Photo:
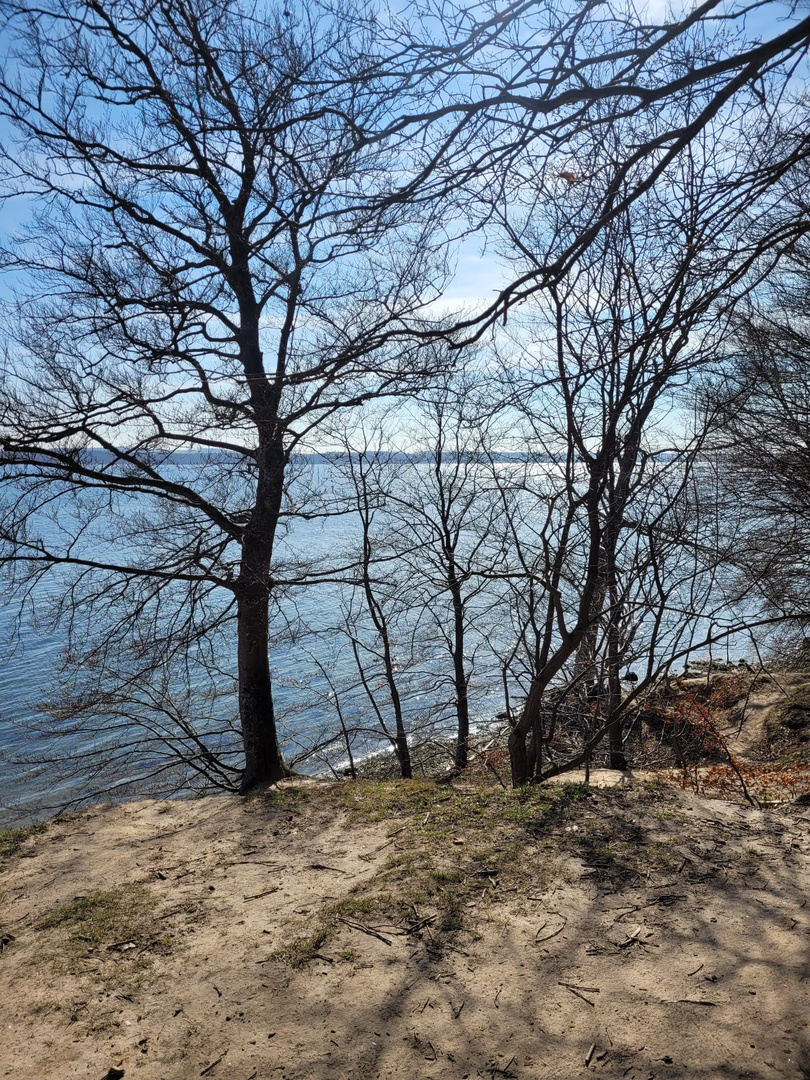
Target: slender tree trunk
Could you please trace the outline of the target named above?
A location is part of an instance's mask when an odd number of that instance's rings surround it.
[[[274,541],[282,502],[286,461],[281,431],[277,426],[278,394],[268,386],[264,374],[256,329],[252,349],[246,349],[251,361],[247,366],[251,395],[258,418],[257,483],[254,506],[243,536],[240,571],[237,588],[239,710],[245,757],[245,767],[239,792],[244,793],[256,787],[274,783],[289,774],[279,747],[274,710],[269,659],[269,607],[272,584],[271,571]]]
[[[386,626],[382,623],[382,628],[378,626],[384,649],[384,663],[389,691],[394,712],[396,732],[394,748],[400,768],[400,772],[403,779],[412,779],[412,766],[400,695],[398,689],[394,669],[390,643]],[[367,586],[370,590],[370,581]]]
[[[577,623],[551,655],[541,670],[534,675],[520,719],[510,734],[509,743],[512,783],[516,788],[529,782],[531,778],[530,765],[526,742],[528,734],[539,722],[542,699],[547,688],[569,659],[577,653],[592,623],[596,598],[600,583],[602,532],[598,514],[599,488],[597,480],[592,475],[588,499],[588,508],[590,539],[586,578],[578,607]]]
[[[372,546],[370,528],[373,515],[369,502],[366,476],[361,456],[355,482],[363,530],[363,568],[362,582],[368,610],[383,647],[383,661],[386,681],[394,714],[396,734],[392,742],[403,780],[412,778],[412,765],[400,694],[398,689],[386,615],[384,609],[375,596],[371,578]],[[391,737],[387,727],[383,725],[387,735]]]
[[[615,716],[610,725],[608,736],[611,768],[625,770],[627,766],[623,743],[623,722],[621,716],[617,716],[621,703],[621,685],[620,680],[621,646],[618,622],[620,616],[617,591],[615,585],[615,573],[611,567],[611,595],[610,626],[608,632],[608,656],[607,660],[608,688],[607,711],[608,718]]]
[[[454,686],[456,698],[457,732],[454,767],[460,771],[467,767],[468,761],[470,728],[469,713],[468,684],[464,661],[464,603],[459,582],[455,572],[455,566],[452,562],[448,582],[451,594],[454,617],[453,661],[454,671]]]
[[[244,590],[238,601],[238,665],[240,717],[245,757],[245,766],[240,788],[241,793],[262,785],[274,783],[288,774],[278,743],[273,703],[268,651],[268,612],[269,590],[260,586]]]

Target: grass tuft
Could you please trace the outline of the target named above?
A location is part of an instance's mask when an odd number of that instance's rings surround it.
[[[0,829],[0,868],[2,865],[2,861],[12,856],[18,852],[29,837],[44,833],[47,827],[43,822],[15,829]]]
[[[329,796],[336,809],[345,811],[350,822],[387,822],[392,843],[376,877],[357,887],[349,897],[321,912],[311,932],[294,940],[275,956],[292,967],[301,967],[323,952],[344,927],[341,919],[350,919],[380,933],[407,934],[437,955],[461,934],[474,931],[474,923],[491,904],[531,886],[531,891],[546,889],[557,871],[553,857],[527,853],[526,846],[536,843],[539,821],[564,818],[567,807],[578,805],[586,796],[581,785],[567,785],[549,789],[530,787],[516,792],[487,782],[475,783],[466,778],[458,786],[438,784],[428,780],[395,781],[363,781],[336,785]],[[330,959],[342,959],[340,952]]]
[[[151,915],[152,907],[150,897],[145,889],[134,886],[126,890],[100,891],[77,898],[54,909],[38,922],[37,929],[41,931],[62,930],[64,935],[62,951],[68,960],[74,960],[100,949],[118,949],[123,956],[139,956],[144,948],[165,950],[169,943],[167,938],[153,939]]]

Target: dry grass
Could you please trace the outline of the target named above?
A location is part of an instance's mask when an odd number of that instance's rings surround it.
[[[24,844],[30,837],[44,833],[48,827],[44,824],[40,823],[15,829],[0,829],[0,869],[2,869],[3,861],[20,851]]]
[[[766,722],[766,737],[770,749],[784,765],[794,765],[807,762],[810,755],[810,681],[797,688],[780,704],[771,710]]]
[[[132,962],[135,967],[149,967],[150,959],[147,953],[168,951],[170,943],[157,932],[149,895],[142,887],[131,885],[125,890],[98,891],[75,899],[50,911],[37,922],[37,930],[47,936],[43,944],[43,954],[51,957],[58,967],[74,969],[80,961],[93,955],[105,956],[113,953]]]
[[[519,907],[526,892],[541,892],[566,874],[559,855],[575,857],[593,869],[598,880],[617,886],[636,884],[669,872],[682,860],[665,844],[650,836],[648,828],[632,814],[641,804],[655,810],[654,829],[665,812],[669,819],[677,814],[667,807],[666,788],[653,781],[635,786],[632,793],[618,789],[603,791],[578,783],[509,791],[483,778],[479,783],[451,786],[423,780],[360,782],[294,796],[290,806],[306,816],[308,799],[330,800],[335,809],[344,809],[353,823],[387,822],[392,852],[373,879],[355,887],[348,898],[323,908],[311,932],[296,938],[275,955],[296,969],[320,957],[349,919],[387,937],[427,933],[429,947],[436,955],[455,945],[489,909],[508,900]],[[284,799],[283,793],[274,793],[273,800]]]

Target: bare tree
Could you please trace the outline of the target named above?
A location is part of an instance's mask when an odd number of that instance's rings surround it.
[[[393,595],[395,606],[401,606],[398,586],[401,579],[401,567],[397,569],[392,583],[391,564],[394,556],[389,553],[382,574],[387,579],[384,591],[375,576],[381,568],[375,566],[374,518],[380,512],[381,502],[376,476],[382,457],[379,451],[370,453],[365,449],[356,454],[348,451],[347,462],[354,490],[357,511],[361,525],[361,551],[356,592],[360,594],[362,606],[372,625],[374,645],[368,643],[368,637],[358,635],[350,605],[346,620],[353,654],[361,683],[382,730],[392,743],[404,780],[412,777],[411,757],[398,674],[400,663],[394,656],[395,644],[389,598]],[[370,652],[375,655],[382,670],[382,684],[386,691],[393,715],[393,731],[387,724],[376,693],[370,685],[367,660],[362,655]]]
[[[240,732],[245,756],[241,790],[283,776],[268,657],[272,611],[285,621],[284,586],[337,577],[333,565],[314,575],[295,551],[279,562],[279,528],[302,508],[285,499],[285,480],[293,453],[312,442],[322,421],[378,395],[406,392],[427,374],[429,354],[410,344],[437,332],[415,317],[443,291],[446,242],[466,230],[495,228],[520,247],[525,263],[491,306],[455,326],[473,337],[521,300],[565,278],[608,226],[648,191],[715,117],[761,105],[770,120],[780,114],[779,88],[808,45],[810,19],[792,19],[762,42],[744,37],[745,13],[707,2],[678,22],[645,24],[624,8],[530,2],[500,12],[443,4],[422,14],[371,13],[348,4],[257,13],[229,0],[180,0],[147,9],[128,0],[59,0],[41,7],[13,0],[2,7],[12,47],[0,81],[0,112],[18,134],[4,156],[5,190],[25,196],[35,213],[3,258],[20,277],[17,309],[6,318],[1,429],[5,559],[21,568],[23,590],[48,569],[64,573],[70,593],[63,607],[77,655],[83,638],[100,671],[114,672],[124,647],[130,660],[122,687],[148,675],[150,658],[178,660],[235,620]],[[504,202],[557,199],[560,187],[581,193],[580,214],[535,246],[518,236]],[[804,145],[799,137],[745,178],[750,196],[784,172]],[[648,118],[642,137],[627,141],[627,123]],[[107,629],[113,599],[123,605]]]
[[[384,332],[433,297],[443,270],[435,208],[414,205],[393,175],[396,148],[365,135],[382,124],[398,84],[408,99],[407,79],[375,81],[376,60],[368,23],[311,10],[294,19],[279,12],[260,20],[231,4],[179,3],[152,9],[116,1],[12,11],[20,42],[0,88],[1,105],[27,142],[7,163],[13,185],[36,196],[35,215],[7,261],[26,276],[3,365],[2,449],[6,488],[5,555],[34,576],[52,567],[75,570],[64,605],[73,650],[87,633],[97,662],[113,661],[128,633],[140,639],[151,618],[154,640],[179,655],[187,645],[178,623],[198,642],[232,615],[236,621],[239,712],[245,759],[241,788],[276,779],[286,772],[277,739],[268,657],[269,604],[281,600],[286,574],[275,553],[278,529],[292,509],[283,496],[288,463],[322,419],[375,395],[403,391],[423,374],[418,350],[383,348]],[[113,634],[98,616],[116,601],[124,601]],[[301,580],[301,560],[293,558],[287,578]]]
[[[793,249],[785,264],[737,315],[715,374],[701,390],[703,406],[712,423],[712,438],[717,474],[717,492],[727,524],[736,523],[733,548],[729,552],[729,564],[736,571],[733,586],[752,604],[765,604],[769,610],[799,627],[806,627],[810,612],[810,566],[807,553],[807,533],[810,522],[810,329],[808,299],[808,253],[804,242]]]
[[[452,716],[455,729],[454,768],[465,769],[468,759],[471,728],[470,683],[475,672],[477,654],[486,651],[485,626],[491,616],[487,586],[492,568],[503,558],[493,520],[499,509],[487,448],[489,439],[487,411],[491,410],[474,357],[465,359],[458,369],[437,380],[433,388],[411,403],[407,417],[398,414],[399,442],[408,445],[408,454],[390,456],[376,474],[376,499],[385,517],[386,547],[374,554],[397,559],[404,575],[400,593],[410,627],[432,658],[430,663],[437,681],[433,694],[442,725]],[[443,688],[449,684],[450,701]]]
[[[483,643],[480,624],[487,616],[482,569],[498,561],[500,554],[493,550],[493,515],[498,512],[486,456],[487,435],[477,415],[479,409],[473,372],[469,370],[439,384],[422,406],[417,437],[421,461],[388,493],[387,502],[404,549],[401,556],[409,567],[414,608],[428,613],[434,629],[426,632],[442,643],[450,661],[455,731],[454,768],[459,771],[468,765],[471,724],[469,691],[477,654]]]
[[[549,463],[540,510],[540,562],[531,568],[545,591],[545,614],[525,706],[509,740],[514,783],[525,783],[533,770],[525,740],[532,731],[543,741],[542,716],[551,688],[559,699],[561,685],[578,686],[590,704],[594,740],[609,733],[611,765],[623,766],[622,719],[625,712],[620,671],[638,653],[639,621],[658,611],[665,595],[673,616],[681,606],[688,626],[692,614],[660,579],[665,540],[676,537],[714,573],[718,562],[714,547],[684,534],[694,457],[704,437],[699,429],[691,438],[682,417],[667,418],[693,374],[714,356],[735,301],[758,280],[760,254],[769,268],[779,245],[767,246],[758,230],[746,237],[747,208],[714,168],[706,146],[696,146],[667,184],[610,227],[564,282],[550,287],[548,310],[526,320],[513,357],[514,399]],[[645,663],[647,680],[666,659],[651,647]],[[565,496],[552,512],[554,487],[561,483]],[[563,227],[567,210],[559,210],[556,227]]]

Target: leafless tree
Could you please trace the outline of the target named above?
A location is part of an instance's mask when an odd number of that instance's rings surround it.
[[[514,351],[508,358],[516,396],[531,431],[530,438],[550,462],[542,479],[536,544],[539,562],[531,568],[545,592],[545,619],[538,620],[540,640],[525,706],[509,740],[514,783],[525,783],[535,767],[525,741],[532,731],[543,741],[542,716],[550,690],[570,695],[577,683],[592,706],[594,738],[609,733],[611,765],[623,766],[622,717],[628,712],[621,686],[621,668],[638,653],[640,621],[652,615],[661,624],[664,597],[673,615],[679,606],[693,634],[692,613],[664,581],[663,551],[673,538],[695,557],[692,577],[701,566],[714,575],[718,561],[716,545],[684,532],[692,492],[692,470],[705,433],[697,429],[690,438],[683,416],[673,415],[678,396],[698,369],[710,361],[727,327],[735,298],[746,294],[761,274],[760,254],[769,269],[778,246],[763,245],[761,231],[746,235],[747,209],[707,158],[705,146],[694,146],[667,184],[602,233],[598,242],[565,280],[550,287],[548,308],[525,320]],[[644,666],[649,680],[662,658],[652,644]],[[560,228],[567,212],[560,210],[555,225]],[[712,620],[706,607],[706,634]]]
[[[810,569],[806,541],[810,517],[810,332],[808,297],[808,254],[805,243],[796,246],[783,266],[737,315],[715,374],[701,390],[702,405],[712,422],[712,444],[717,475],[717,496],[727,521],[735,524],[735,542],[728,561],[736,572],[733,584],[751,604],[764,604],[803,632],[810,618]]]
[[[401,393],[424,374],[418,349],[384,347],[384,333],[434,296],[443,271],[438,208],[409,200],[392,143],[367,138],[384,123],[397,84],[408,99],[408,79],[387,75],[380,86],[369,24],[312,9],[295,18],[272,12],[262,20],[229,3],[184,3],[149,9],[117,1],[13,10],[19,42],[0,89],[1,105],[27,142],[7,163],[11,184],[35,197],[35,214],[7,261],[26,275],[4,359],[2,424],[5,556],[34,576],[55,567],[74,571],[63,607],[74,652],[84,638],[95,661],[113,671],[125,638],[136,654],[151,623],[154,645],[178,655],[232,618],[236,621],[239,713],[245,756],[242,790],[286,772],[277,739],[268,657],[271,602],[277,609],[286,581],[300,581],[306,562],[288,551],[287,571],[276,555],[279,529],[294,509],[284,495],[289,462],[323,419],[377,394]],[[115,609],[114,633],[100,615]]]
[[[3,256],[18,278],[18,304],[7,316],[0,440],[4,500],[3,553],[23,590],[46,571],[61,571],[69,591],[62,605],[76,656],[85,645],[99,672],[113,673],[126,654],[124,687],[150,675],[150,656],[179,662],[235,622],[243,790],[283,776],[268,658],[272,612],[285,622],[285,586],[336,578],[339,567],[316,571],[289,546],[280,561],[280,527],[303,509],[285,495],[289,463],[335,412],[419,384],[431,367],[417,343],[436,334],[423,315],[447,281],[446,243],[469,230],[494,230],[521,251],[522,266],[489,307],[456,321],[454,341],[477,336],[519,301],[566,280],[603,232],[651,189],[713,120],[760,108],[772,127],[784,113],[780,90],[810,39],[810,19],[790,19],[762,41],[745,37],[745,12],[707,2],[679,21],[650,24],[617,5],[525,2],[499,12],[449,4],[398,16],[345,4],[255,11],[230,0],[180,0],[148,9],[129,0],[60,0],[41,6],[13,0],[2,8],[11,47],[0,81],[0,113],[17,134],[4,153],[5,191],[25,198],[33,215]],[[503,206],[553,201],[574,191],[580,211],[534,245]],[[804,152],[803,136],[783,140],[766,164],[739,179],[750,199]],[[706,245],[692,232],[685,239],[705,253]]]
[[[481,386],[484,376],[471,357],[411,403],[407,417],[398,412],[399,443],[408,445],[408,454],[388,455],[375,472],[375,499],[385,519],[385,547],[369,553],[397,561],[402,579],[398,594],[409,626],[431,657],[430,665],[437,682],[432,692],[441,726],[452,718],[455,730],[454,767],[459,771],[467,766],[471,728],[470,682],[475,671],[477,654],[487,650],[484,629],[491,617],[491,599],[486,592],[491,570],[503,557],[492,518],[500,512],[487,449],[492,434],[487,430],[488,394]],[[382,565],[381,574],[390,578],[390,569]]]

